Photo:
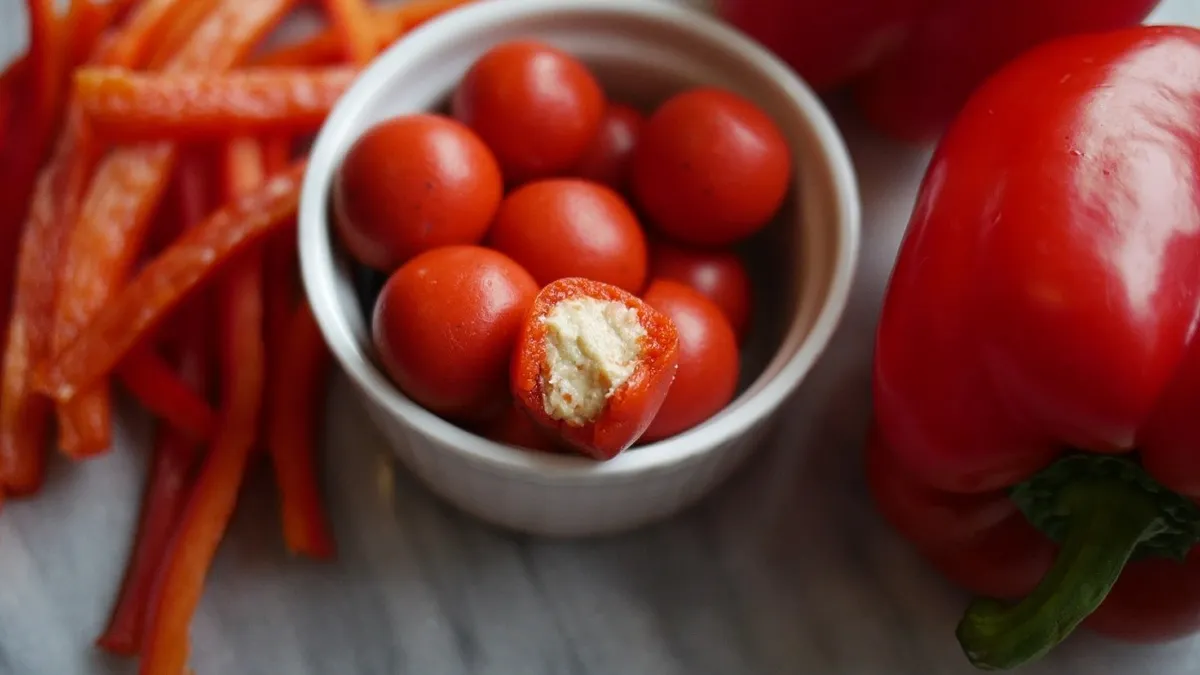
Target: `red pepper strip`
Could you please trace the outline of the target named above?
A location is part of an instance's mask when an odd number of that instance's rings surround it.
[[[264,165],[268,175],[274,174],[286,169],[287,166],[291,164],[293,156],[292,149],[292,138],[285,135],[273,135],[263,140],[262,147]]]
[[[630,447],[645,431],[662,405],[675,378],[679,360],[679,337],[677,328],[668,317],[631,294],[612,285],[581,278],[565,278],[551,282],[539,291],[520,329],[511,366],[510,384],[513,398],[531,418],[580,453],[598,460],[609,460]],[[632,374],[608,396],[599,412],[579,423],[551,415],[545,408],[545,389],[549,381],[546,344],[547,329],[543,319],[561,303],[576,299],[588,299],[622,304],[633,310],[645,333],[639,344],[640,352]]]
[[[51,160],[42,171],[31,202],[29,219],[23,229],[16,279],[16,309],[8,327],[0,385],[0,485],[8,485],[11,492],[28,493],[36,490],[41,481],[49,403],[31,388],[32,369],[51,353],[53,332],[53,310],[60,282],[63,244],[69,227],[80,211],[80,203],[96,160],[96,151],[78,108],[73,101],[68,106],[67,119]],[[108,53],[98,46],[91,59],[98,61],[108,58]]]
[[[138,6],[137,10],[130,18],[127,25],[103,44],[97,44],[90,61],[99,64],[130,66],[135,64],[139,45],[171,18],[174,6],[183,0],[150,0]],[[97,451],[106,447],[111,425],[109,405],[106,397],[93,397],[68,410],[60,411],[60,445],[71,454],[82,456],[88,446]],[[76,220],[82,209],[81,204],[89,184],[89,172],[68,183],[58,198],[66,207],[59,219],[65,227],[70,227]],[[69,125],[65,133],[80,137],[84,132],[84,125]],[[58,321],[55,317],[55,335],[51,342],[51,351],[59,349]],[[92,158],[88,156],[86,166],[91,170]],[[76,138],[66,142],[80,144],[81,140]],[[67,275],[66,280],[58,283],[67,284],[73,276]],[[94,439],[90,444],[84,438]]]
[[[993,553],[964,563],[956,578],[975,588],[1009,585],[1007,559],[1036,558],[1057,541],[1053,566],[1014,604],[985,599],[970,604],[957,633],[968,659],[984,668],[1010,668],[1039,658],[1086,620],[1128,639],[1170,639],[1200,629],[1200,506],[1199,432],[1194,418],[1200,387],[1200,342],[1195,329],[1200,310],[1200,159],[1200,29],[1154,26],[1063,38],[1034,49],[996,73],[972,96],[940,144],[928,169],[887,293],[876,340],[874,394],[877,441],[902,475],[933,493],[957,496],[934,501],[952,515],[977,500],[1005,495],[1043,538],[1017,538],[1000,526],[980,525],[972,544]],[[939,539],[941,514],[927,516],[925,535],[897,526],[933,563],[946,570],[958,543]],[[899,505],[879,499],[890,521],[905,521]],[[1161,608],[1155,600],[1170,596],[1164,575],[1179,593]]]
[[[366,0],[325,0],[324,4],[334,28],[340,36],[346,57],[350,62],[363,66],[375,56],[378,44],[377,33],[372,22],[373,18]]]
[[[0,214],[0,321],[6,321],[10,312],[19,239],[39,170],[48,153],[54,146],[54,135],[62,115],[61,104],[65,71],[66,42],[61,23],[56,16],[52,0],[27,0],[30,29],[30,47],[25,59],[23,85],[13,99],[22,103],[16,108],[4,149],[4,161],[0,162]]]
[[[64,349],[125,281],[142,247],[153,214],[175,164],[176,147],[168,142],[151,145],[117,149],[98,166],[80,217],[66,248],[66,268],[69,272],[60,291],[56,314],[54,351]],[[238,63],[290,8],[294,0],[224,0],[200,25],[165,67],[170,73],[192,70],[224,70]],[[97,381],[89,392],[81,392],[71,404],[59,406],[60,446],[71,456],[86,456],[106,450],[111,434],[111,401],[107,381]]]
[[[266,375],[266,355],[262,336],[263,318],[261,255],[252,255],[232,267],[220,287],[222,353],[225,388],[221,425],[210,454],[205,463],[162,572],[140,670],[141,675],[177,675],[185,670],[189,648],[188,628],[202,594],[205,578],[236,504],[237,497],[257,435]],[[230,144],[227,158],[231,191],[244,191],[263,179],[261,156],[254,142],[236,141]]]
[[[61,271],[61,253],[67,225],[79,211],[79,198],[91,174],[95,149],[84,132],[82,116],[72,109],[52,159],[40,174],[19,248],[14,312],[9,324],[0,379],[0,486],[15,494],[30,494],[40,486],[43,470],[46,426],[51,403],[31,388],[35,366],[49,356],[53,329],[53,309]]]
[[[111,26],[119,8],[113,2],[95,2],[85,0],[77,3],[76,16],[72,29],[72,37],[69,45],[68,68],[72,69],[80,66],[89,61],[103,35]]]
[[[158,36],[144,56],[145,62],[150,70],[159,70],[167,64],[174,55],[180,45],[185,43],[196,29],[213,10],[219,0],[190,0],[178,8],[171,20],[161,31]]]
[[[229,260],[291,224],[296,212],[306,162],[302,161],[270,179],[258,189],[235,200],[213,214],[201,225],[185,233],[161,254],[152,260],[118,293],[99,312],[75,341],[38,371],[38,389],[60,402],[70,401],[78,392],[103,378],[184,299],[208,280]]]
[[[228,74],[194,73],[156,75],[131,72],[117,69],[82,69],[75,73],[75,92],[91,124],[100,137],[119,142],[154,140],[190,141],[262,133],[304,133],[316,130],[357,75],[356,69],[348,67],[333,67],[321,70],[305,69],[280,70],[274,69],[242,70]]]
[[[202,594],[205,578],[233,512],[251,451],[255,444],[264,384],[264,348],[261,335],[261,270],[256,259],[241,259],[221,285],[221,319],[223,378],[226,382],[222,420],[212,447],[199,475],[164,563],[152,602],[140,670],[141,675],[178,675],[184,672],[189,650],[188,628]]]
[[[56,15],[53,0],[27,0],[27,5],[31,34],[31,44],[29,50],[31,73],[35,83],[34,107],[39,115],[52,116],[61,99],[61,82],[63,70],[65,66],[64,59],[65,42],[61,24]],[[42,130],[48,132],[47,123],[43,123]]]
[[[98,645],[111,653],[132,656],[140,651],[146,624],[146,615],[155,581],[191,488],[191,478],[201,447],[193,435],[172,425],[169,420],[164,420],[159,429],[149,474],[136,541],[117,602],[105,631],[97,641]],[[187,321],[193,332],[185,338],[187,342],[181,361],[180,377],[198,391],[205,391],[206,375],[210,368],[203,321]],[[203,317],[203,313],[194,311],[191,316]]]
[[[293,312],[296,306],[297,286],[297,247],[294,229],[290,228],[267,240],[264,254],[265,336],[266,343],[276,347],[284,344]],[[291,139],[275,136],[263,142],[263,158],[267,174],[273,175],[285,170],[291,160]],[[268,380],[273,382],[281,365],[280,349],[272,349],[269,357],[268,370]],[[268,390],[268,410],[272,407]]]
[[[171,27],[195,5],[204,5],[203,0],[146,0],[138,3],[122,29],[120,37],[112,47],[110,61],[112,65],[124,67],[145,66],[149,61],[149,57],[152,52],[171,31]],[[179,49],[181,42],[172,46],[173,51]]]
[[[325,388],[331,364],[330,354],[307,303],[301,303],[292,318],[282,342],[279,366],[274,372],[267,425],[267,444],[272,457],[280,495],[285,544],[291,552],[319,559],[332,558],[335,554],[335,544],[322,501],[316,467],[318,421],[323,415]]]
[[[0,76],[0,157],[17,158],[25,151],[32,121],[30,114],[16,102],[29,99],[29,58],[25,56],[14,62]],[[6,192],[0,195],[0,207],[12,210],[0,213],[0,243],[6,247],[0,250],[0,322],[8,319],[15,281],[16,251],[15,243],[20,234],[19,219],[25,211],[26,203],[17,203],[16,199],[19,195],[16,190],[10,194]]]
[[[153,349],[134,350],[119,366],[119,375],[122,382],[146,409],[195,441],[206,441],[211,438],[215,424],[215,413],[209,405],[195,390],[179,379],[172,368]]]
[[[97,640],[97,645],[109,653],[125,656],[134,656],[140,652],[145,629],[147,605],[166,550],[174,533],[191,487],[190,475],[194,467],[195,441],[164,423],[157,432],[136,540],[117,603],[105,631]]]
[[[130,656],[140,652],[153,588],[192,485],[191,479],[201,447],[185,434],[181,434],[168,423],[159,428],[157,445],[152,460],[138,534],[118,599],[105,631],[97,641],[98,645],[112,653]],[[180,332],[173,342],[181,346],[180,373],[185,382],[206,399],[211,390],[210,375],[214,366],[210,340],[210,307],[205,293],[200,295],[200,303],[177,316]],[[207,214],[209,204],[207,166],[189,156],[182,161],[178,177],[176,195],[181,232],[199,225]]]
[[[21,118],[15,115],[16,109],[15,100],[22,95],[27,83],[28,68],[28,56],[22,56],[8,65],[0,75],[0,154],[7,156],[5,149],[10,135],[14,131],[13,126]]]
[[[326,66],[339,63],[344,61],[344,50],[342,41],[336,32],[328,30],[299,41],[280,46],[258,56],[251,61],[252,67],[290,68]]]
[[[370,22],[377,35],[377,50],[386,47],[416,27],[448,11],[474,0],[418,0],[391,7],[373,8]],[[329,29],[297,42],[281,46],[253,60],[255,66],[294,67],[329,65],[346,59],[344,43],[337,29]]]

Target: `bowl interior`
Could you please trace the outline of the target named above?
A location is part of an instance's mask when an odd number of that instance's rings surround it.
[[[649,462],[653,456],[682,455],[718,444],[771,410],[808,370],[840,314],[856,248],[857,215],[848,160],[818,101],[766,53],[707,17],[664,4],[644,1],[530,0],[524,4],[491,0],[457,11],[427,25],[387,51],[345,96],[319,136],[313,155],[302,210],[302,243],[306,287],[327,336],[347,371],[380,403],[424,430],[438,432],[453,446],[519,464],[542,463],[567,471],[621,471],[622,465]],[[461,432],[414,405],[389,384],[374,360],[369,328],[372,306],[384,278],[351,262],[332,236],[327,206],[330,178],[348,147],[370,126],[395,115],[442,109],[454,87],[477,57],[496,43],[529,38],[545,41],[576,55],[591,67],[612,100],[628,103],[648,112],[672,94],[700,84],[724,87],[749,97],[773,117],[788,139],[794,160],[794,180],[786,204],[772,224],[740,246],[755,283],[754,321],[743,351],[742,383],[737,400],[708,422],[676,437],[638,448],[602,465],[582,458],[534,456]],[[819,320],[829,324],[820,339],[810,340]]]

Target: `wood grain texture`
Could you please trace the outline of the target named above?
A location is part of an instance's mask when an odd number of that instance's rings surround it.
[[[951,635],[965,598],[942,582],[883,526],[866,499],[858,460],[868,414],[871,342],[882,292],[929,151],[885,143],[864,130],[853,115],[838,111],[860,174],[865,202],[863,263],[854,299],[829,353],[785,410],[786,419],[762,453],[716,495],[669,523],[621,537],[585,542],[544,542],[498,532],[443,506],[396,466],[343,380],[334,382],[323,458],[341,558],[331,566],[289,559],[280,540],[274,493],[265,465],[257,466],[195,622],[193,664],[198,675],[784,675],[800,673],[859,675],[971,675]],[[10,502],[0,517],[0,675],[119,675],[133,668],[91,648],[116,592],[134,524],[149,438],[146,423],[126,406],[113,455],[79,467],[53,463],[46,490],[33,502]],[[1200,638],[1153,648],[1127,647],[1081,634],[1028,675],[1182,674],[1200,672]],[[0,0],[0,62],[22,49],[24,24],[19,0]],[[1200,2],[1167,0],[1155,20],[1200,24]]]

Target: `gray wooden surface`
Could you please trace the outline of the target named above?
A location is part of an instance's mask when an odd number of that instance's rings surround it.
[[[536,541],[495,531],[442,506],[390,461],[385,447],[341,380],[330,391],[324,462],[342,555],[335,565],[288,559],[279,540],[273,490],[262,466],[256,471],[213,572],[194,630],[194,666],[200,675],[457,675],[471,673],[495,675],[967,675],[951,631],[965,598],[939,580],[882,525],[864,497],[858,455],[867,418],[871,341],[881,295],[928,151],[890,145],[867,132],[852,114],[839,113],[861,177],[865,206],[865,255],[852,306],[831,350],[786,410],[787,420],[757,458],[716,495],[670,523],[613,539],[573,543]],[[92,648],[120,579],[140,493],[147,438],[145,420],[126,414],[115,453],[82,467],[55,463],[45,492],[35,500],[7,505],[0,519],[0,675],[128,674],[133,668]],[[1028,673],[1039,675],[1183,674],[1200,672],[1200,639],[1151,648],[1116,645],[1083,634]],[[21,0],[0,0],[0,63],[23,47],[24,20]],[[1155,20],[1200,24],[1200,0],[1166,0]]]

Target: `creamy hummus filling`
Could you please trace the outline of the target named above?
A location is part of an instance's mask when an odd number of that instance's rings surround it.
[[[545,330],[546,380],[543,384],[543,404],[545,412],[553,419],[579,425],[592,421],[602,412],[607,400],[634,372],[641,354],[641,343],[646,334],[636,310],[618,302],[582,297],[560,301],[542,320]]]

